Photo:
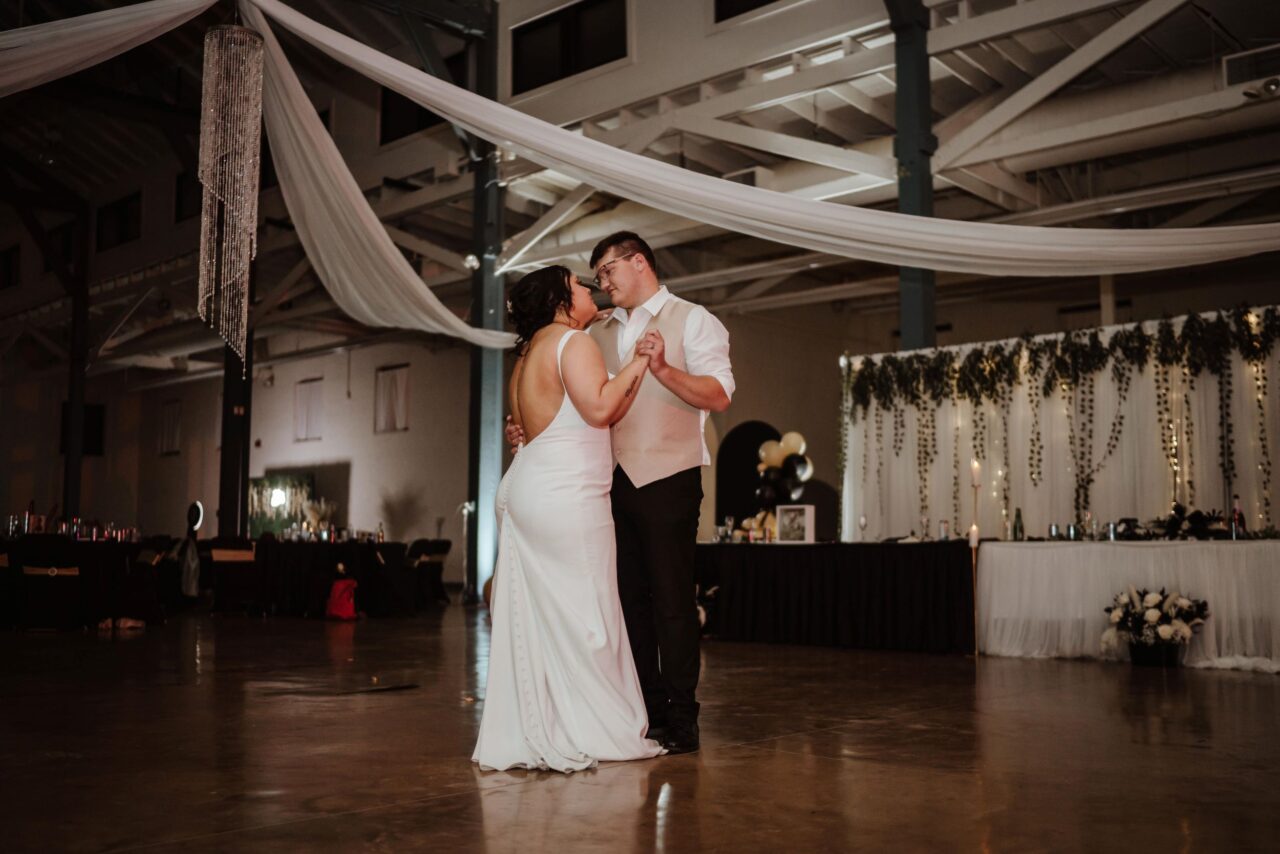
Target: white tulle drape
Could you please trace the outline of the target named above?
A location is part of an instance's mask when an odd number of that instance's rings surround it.
[[[1025,380],[1012,389],[1007,438],[1004,434],[1000,408],[988,402],[977,409],[986,423],[976,515],[970,468],[974,453],[975,409],[968,401],[944,402],[936,411],[936,457],[923,473],[916,452],[922,414],[909,404],[901,407],[900,450],[895,452],[893,412],[870,409],[844,425],[846,461],[842,494],[842,537],[848,541],[869,541],[921,532],[927,515],[930,535],[937,537],[940,520],[947,519],[954,535],[964,536],[976,517],[982,538],[1003,538],[1006,522],[1020,507],[1027,535],[1044,537],[1052,522],[1063,529],[1075,519],[1073,462],[1068,439],[1067,398],[1060,391],[1040,401]],[[1177,483],[1163,450],[1159,426],[1155,360],[1133,375],[1127,400],[1118,408],[1118,389],[1109,366],[1095,375],[1096,402],[1093,437],[1094,465],[1102,464],[1093,485],[1088,509],[1104,531],[1106,522],[1132,516],[1144,521],[1169,514],[1172,499],[1203,510],[1231,508],[1218,458],[1219,416],[1218,379],[1205,372],[1192,384],[1179,368],[1170,370],[1171,414],[1176,421],[1181,475]],[[1260,528],[1278,520],[1280,481],[1272,484],[1272,519],[1265,518],[1260,433],[1266,432],[1270,460],[1280,462],[1280,362],[1273,351],[1262,374],[1233,351],[1231,408],[1236,460],[1232,490],[1239,494],[1249,528]],[[1037,486],[1029,460],[1035,402],[1039,400],[1043,471]],[[1104,451],[1117,410],[1125,417],[1117,448],[1109,458]],[[1257,378],[1264,377],[1265,429],[1260,431]],[[977,344],[951,348],[961,358]],[[1120,326],[1103,331],[1104,344]],[[1154,335],[1156,322],[1143,324]],[[1008,502],[1003,501],[1008,480]]]
[[[890,264],[991,275],[1070,276],[1174,268],[1280,249],[1280,224],[1186,229],[1064,229],[939,220],[810,200],[696,173],[581,136],[444,82],[305,17],[277,0],[240,0],[258,6],[272,18],[331,57],[476,134],[533,161],[601,189],[664,211],[767,240],[833,254]]]
[[[1280,560],[1280,541],[1224,543],[984,543],[979,550],[977,600],[978,613],[977,642],[982,654],[1039,658],[1111,657],[1102,650],[1100,637],[1109,624],[1104,609],[1116,594],[1128,588],[1165,589],[1208,601],[1211,616],[1189,645],[1185,661],[1189,666],[1280,672],[1280,584],[1276,583]],[[1116,657],[1128,657],[1122,645]]]
[[[371,325],[416,328],[453,335],[486,346],[508,346],[512,339],[504,333],[472,329],[445,309],[402,259],[363,198],[270,33],[259,9],[323,52],[474,133],[545,166],[612,193],[679,215],[764,239],[843,256],[898,265],[992,275],[1057,276],[1131,272],[1201,264],[1280,249],[1280,224],[1182,229],[1065,229],[939,220],[809,200],[695,173],[588,139],[439,80],[315,22],[276,0],[239,0],[244,17],[270,40],[266,119],[286,200],[309,257],[337,303],[354,318]],[[0,95],[92,65],[174,26],[210,5],[207,0],[156,0],[131,7],[0,33]]]
[[[151,0],[147,2],[56,21],[0,32],[0,97],[56,79],[92,66],[157,37],[194,17],[213,5],[216,0]]]
[[[241,5],[247,23],[262,32],[266,43],[266,72],[264,88],[264,116],[279,183],[293,224],[316,273],[338,306],[351,317],[370,326],[408,328],[453,336],[484,347],[502,348],[514,345],[514,334],[471,327],[446,307],[427,286],[392,241],[360,189],[258,9],[248,4]]]

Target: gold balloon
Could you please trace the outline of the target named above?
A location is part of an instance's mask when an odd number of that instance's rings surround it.
[[[768,467],[766,463],[760,462],[757,466],[757,471],[762,474]]]
[[[783,435],[780,443],[786,455],[794,454],[803,455],[806,450],[807,444],[805,439],[801,433],[794,431],[790,431]]]
[[[765,463],[767,467],[779,467],[785,458],[786,454],[781,445],[777,440],[768,440],[761,445],[759,452],[760,460]]]

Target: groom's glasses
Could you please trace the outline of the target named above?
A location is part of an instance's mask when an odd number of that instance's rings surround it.
[[[614,259],[598,268],[593,283],[596,287],[602,287],[604,282],[608,281],[610,274],[609,270],[614,264],[638,254],[637,252],[632,252]]]

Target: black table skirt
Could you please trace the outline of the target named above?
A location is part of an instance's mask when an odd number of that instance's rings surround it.
[[[86,542],[45,534],[3,544],[7,566],[0,570],[0,624],[36,628],[76,628],[94,624],[106,617],[126,616],[143,619],[154,616],[159,607],[154,594],[154,574],[151,567],[135,566],[133,562],[141,547],[137,544],[110,541]],[[74,568],[74,573],[44,573],[42,568]]]
[[[414,611],[413,577],[403,564],[407,546],[403,543],[374,543],[352,541],[336,543],[275,541],[267,540],[258,542],[256,553],[256,569],[261,573],[265,600],[271,613],[299,616],[323,617],[330,589],[341,561],[348,576],[356,580],[356,608],[368,616],[408,615]]]
[[[0,545],[0,623],[0,627],[75,628],[91,625],[106,617],[131,617],[149,622],[163,622],[164,604],[173,609],[188,601],[178,593],[180,569],[172,559],[157,564],[135,561],[143,545],[111,542],[78,542],[52,535],[37,535]],[[243,611],[322,618],[338,563],[343,563],[347,574],[357,581],[356,608],[371,617],[410,615],[418,609],[420,573],[405,565],[406,543],[333,543],[258,542],[254,562],[241,564],[211,564],[209,541],[199,541],[204,575],[215,591],[214,608],[231,613]],[[43,567],[76,567],[77,574],[24,574],[24,564]]]
[[[941,653],[971,653],[974,649],[974,597],[970,549],[963,540],[944,543],[898,544],[699,545],[696,552],[699,584],[704,594],[715,586],[714,621],[708,621],[717,638],[734,640]]]

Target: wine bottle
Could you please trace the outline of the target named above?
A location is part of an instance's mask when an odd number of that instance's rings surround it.
[[[1025,538],[1025,534],[1021,511],[1020,507],[1015,510],[1015,518],[1013,524],[1012,540],[1016,541],[1023,541]]]

